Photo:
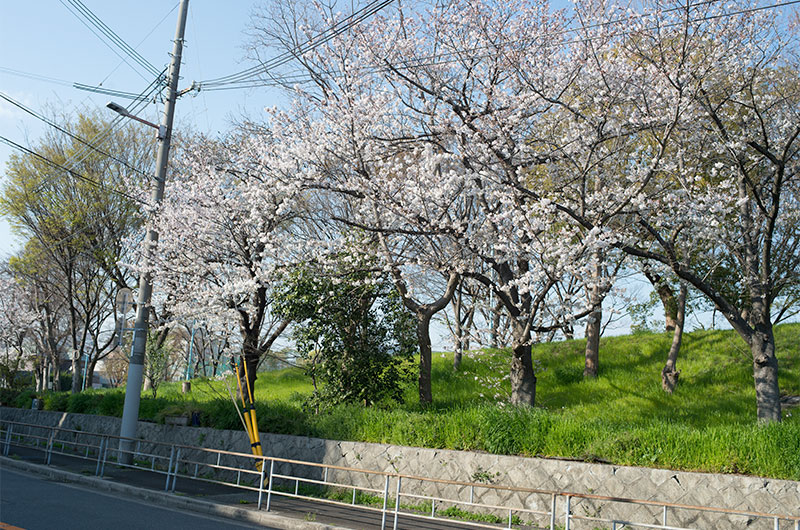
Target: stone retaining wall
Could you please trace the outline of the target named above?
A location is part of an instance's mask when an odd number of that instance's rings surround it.
[[[630,498],[800,516],[800,482],[743,476],[700,473],[545,459],[493,455],[484,453],[418,448],[271,434],[261,434],[265,455],[360,469],[382,471],[454,481],[463,481]],[[154,424],[140,421],[137,435],[144,440],[197,446],[249,453],[249,442],[244,432]],[[120,418],[7,408],[0,408],[0,419],[115,435],[119,434]],[[668,520],[670,525],[698,528],[774,528],[772,521],[754,521],[747,517],[669,509]],[[661,521],[661,509],[618,503],[604,503],[572,499],[573,513],[654,523]],[[544,511],[550,509],[550,496],[524,495],[512,492],[474,488],[475,501],[502,506],[523,506]],[[404,481],[403,491],[469,500],[469,488],[428,482]],[[328,479],[382,490],[384,478],[367,474],[329,470]],[[306,467],[290,469],[285,465],[276,469],[276,473],[289,473],[320,479],[323,470]],[[597,524],[585,526],[576,521],[574,528],[596,528]],[[563,514],[563,499],[559,499],[557,512]],[[780,528],[794,528],[786,523]]]

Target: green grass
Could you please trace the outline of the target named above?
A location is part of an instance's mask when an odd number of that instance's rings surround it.
[[[491,350],[469,353],[458,373],[452,370],[452,354],[435,354],[433,366],[433,405],[427,408],[418,406],[416,384],[409,383],[404,404],[378,407],[340,406],[314,416],[301,405],[312,389],[309,381],[297,368],[259,374],[255,390],[260,431],[425,447],[486,451],[492,453],[566,458],[699,471],[737,473],[800,480],[800,408],[785,409],[783,423],[763,426],[757,424],[751,360],[743,342],[731,331],[699,331],[686,334],[678,364],[682,374],[674,395],[662,391],[659,377],[672,338],[667,334],[642,334],[601,339],[599,379],[584,382],[582,375],[584,340],[537,345],[533,350],[538,375],[536,407],[527,410],[497,404],[506,401],[510,390],[506,378],[510,356],[507,350]],[[201,411],[201,425],[235,429],[242,428],[222,381],[193,380],[191,395],[181,395],[180,383],[161,385],[158,399],[142,396],[141,417],[160,422],[165,413]],[[800,323],[775,327],[781,392],[800,396]],[[45,398],[45,408],[121,416],[123,393],[119,390],[104,390],[63,398]]]

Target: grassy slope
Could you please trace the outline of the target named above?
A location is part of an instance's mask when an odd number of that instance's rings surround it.
[[[424,411],[416,403],[416,387],[410,383],[405,405],[367,408],[356,406],[339,407],[316,416],[302,410],[302,400],[312,390],[309,381],[296,369],[260,374],[256,387],[260,430],[264,431],[430,447],[488,451],[493,453],[550,456],[679,469],[743,473],[800,480],[800,409],[785,410],[783,424],[762,427],[755,424],[755,402],[751,363],[743,342],[732,331],[702,331],[686,334],[677,367],[682,371],[677,391],[672,396],[661,391],[660,372],[672,338],[666,334],[647,334],[602,339],[600,377],[594,381],[582,381],[583,340],[536,345],[533,356],[538,366],[537,407],[529,411],[495,405],[509,394],[507,380],[494,389],[488,381],[493,374],[507,374],[509,354],[506,350],[475,352],[465,359],[461,372],[451,370],[452,355],[438,354],[434,362],[434,406]],[[163,385],[156,400],[143,398],[141,415],[158,419],[164,410],[203,410],[203,423],[223,428],[241,428],[222,382],[195,381],[190,399],[180,393],[180,384]],[[780,383],[783,394],[800,395],[800,323],[776,327],[777,352],[780,360]],[[69,410],[120,414],[122,393],[105,391],[83,397],[84,405],[68,403]]]

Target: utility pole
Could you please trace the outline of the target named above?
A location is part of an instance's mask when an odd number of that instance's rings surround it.
[[[144,271],[140,274],[136,318],[134,327],[133,346],[129,365],[126,392],[120,433],[120,437],[132,439],[136,437],[144,366],[144,361],[149,325],[149,318],[152,287],[152,274],[147,269],[154,251],[154,247],[158,240],[158,233],[151,227],[147,232],[143,249]],[[164,192],[174,113],[188,6],[188,0],[181,0],[176,31],[168,77],[168,94],[165,106],[162,124],[164,133],[159,135],[157,162],[156,185],[151,198],[153,205],[162,203]],[[121,463],[130,464],[133,459],[133,441],[122,439],[119,444],[120,452],[119,459]]]

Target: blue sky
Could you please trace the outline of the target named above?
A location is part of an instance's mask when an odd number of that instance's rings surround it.
[[[48,110],[74,112],[80,109],[103,109],[110,98],[124,105],[129,101],[75,89],[70,85],[75,82],[139,94],[152,80],[141,67],[131,68],[67,8],[68,0],[38,0],[24,2],[3,2],[3,14],[0,18],[0,91],[38,112],[48,114]],[[190,85],[191,81],[213,78],[243,70],[255,64],[246,60],[245,46],[249,38],[245,34],[253,8],[261,3],[247,0],[221,2],[216,0],[190,0],[180,88]],[[159,69],[168,63],[176,26],[178,0],[83,0],[83,4],[127,43]],[[182,97],[176,108],[177,127],[191,126],[194,130],[211,134],[226,130],[231,117],[244,113],[253,116],[264,108],[281,103],[280,93],[262,88],[254,89],[203,93]],[[48,126],[0,99],[0,134],[19,144],[34,143]],[[14,239],[5,220],[0,217],[0,257],[9,255],[15,247]],[[150,104],[141,113],[141,117],[157,122],[163,105]],[[4,169],[12,148],[0,142],[0,166]],[[8,69],[47,77],[57,81],[44,81],[9,73]]]

